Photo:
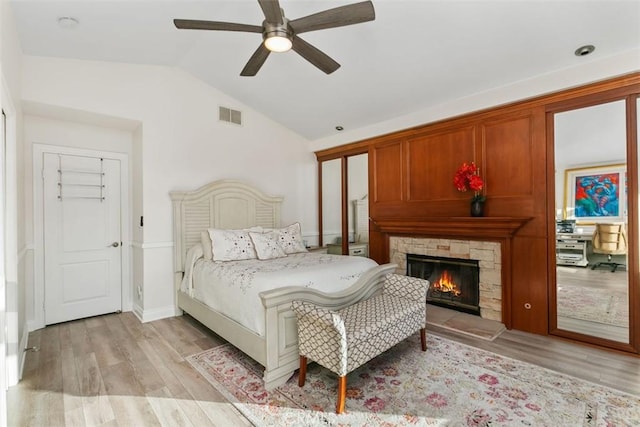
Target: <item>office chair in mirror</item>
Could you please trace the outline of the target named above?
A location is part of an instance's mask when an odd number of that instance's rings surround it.
[[[592,249],[594,253],[607,255],[607,261],[594,263],[591,268],[594,270],[603,266],[610,268],[614,273],[619,266],[625,267],[625,263],[622,263],[613,261],[613,256],[618,255],[627,255],[627,237],[624,223],[597,223],[595,229],[592,242]]]

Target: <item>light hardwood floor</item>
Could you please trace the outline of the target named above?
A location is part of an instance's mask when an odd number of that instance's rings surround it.
[[[628,295],[628,272],[622,268],[612,273],[606,266],[596,270],[590,268],[557,266],[557,287],[565,285],[575,286],[587,292],[591,289],[602,290],[620,295]],[[599,321],[591,321],[569,316],[568,317],[559,315],[557,321],[558,328],[565,330],[626,343],[629,343],[629,321],[618,324],[611,324]]]
[[[80,320],[52,326],[30,333],[28,346],[37,346],[41,350],[27,352],[23,380],[8,391],[9,426],[74,426],[95,425],[118,426],[220,426],[251,425],[224,398],[185,361],[185,357],[225,342],[188,316],[165,319],[143,324],[131,313],[121,313]],[[631,393],[640,395],[640,358],[624,354],[609,352],[549,337],[538,336],[516,331],[505,331],[492,342],[429,325],[428,331],[471,345]]]

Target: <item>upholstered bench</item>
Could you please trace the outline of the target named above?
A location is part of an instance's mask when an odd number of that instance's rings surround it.
[[[429,283],[427,280],[394,274],[389,274],[385,279],[382,292],[368,299],[336,311],[330,310],[305,301],[293,301],[292,308],[297,317],[300,361],[299,386],[303,387],[306,377],[307,359],[311,359],[338,375],[338,394],[336,412],[341,414],[344,410],[346,394],[346,375],[350,372],[417,332],[421,333],[422,350],[426,352],[426,296]]]

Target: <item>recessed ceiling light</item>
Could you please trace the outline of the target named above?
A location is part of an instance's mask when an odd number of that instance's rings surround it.
[[[340,131],[344,130],[344,127],[339,125],[334,128],[338,131]]]
[[[591,54],[595,49],[596,48],[592,45],[584,45],[575,50],[574,54],[577,56],[585,56]]]
[[[77,27],[79,23],[78,19],[77,19],[73,17],[66,16],[62,16],[64,17],[59,17],[57,21],[59,26],[64,29],[73,29]]]

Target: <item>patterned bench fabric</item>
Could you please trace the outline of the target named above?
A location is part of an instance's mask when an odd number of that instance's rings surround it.
[[[387,274],[384,285],[384,293],[394,295],[398,297],[409,299],[415,301],[421,301],[426,302],[426,295],[429,284],[426,280],[418,278],[396,274]]]
[[[343,376],[405,339],[425,326],[426,320],[426,296],[428,281],[393,274],[389,274],[385,282],[383,293],[340,310],[332,311],[304,301],[293,301],[292,308],[298,318],[299,348],[300,355],[305,356],[339,375]]]
[[[334,372],[338,372],[336,366],[340,367],[341,359],[340,355],[347,355],[347,339],[344,321],[337,312],[326,309],[305,301],[292,301],[292,310],[297,314],[299,354],[310,358]]]

